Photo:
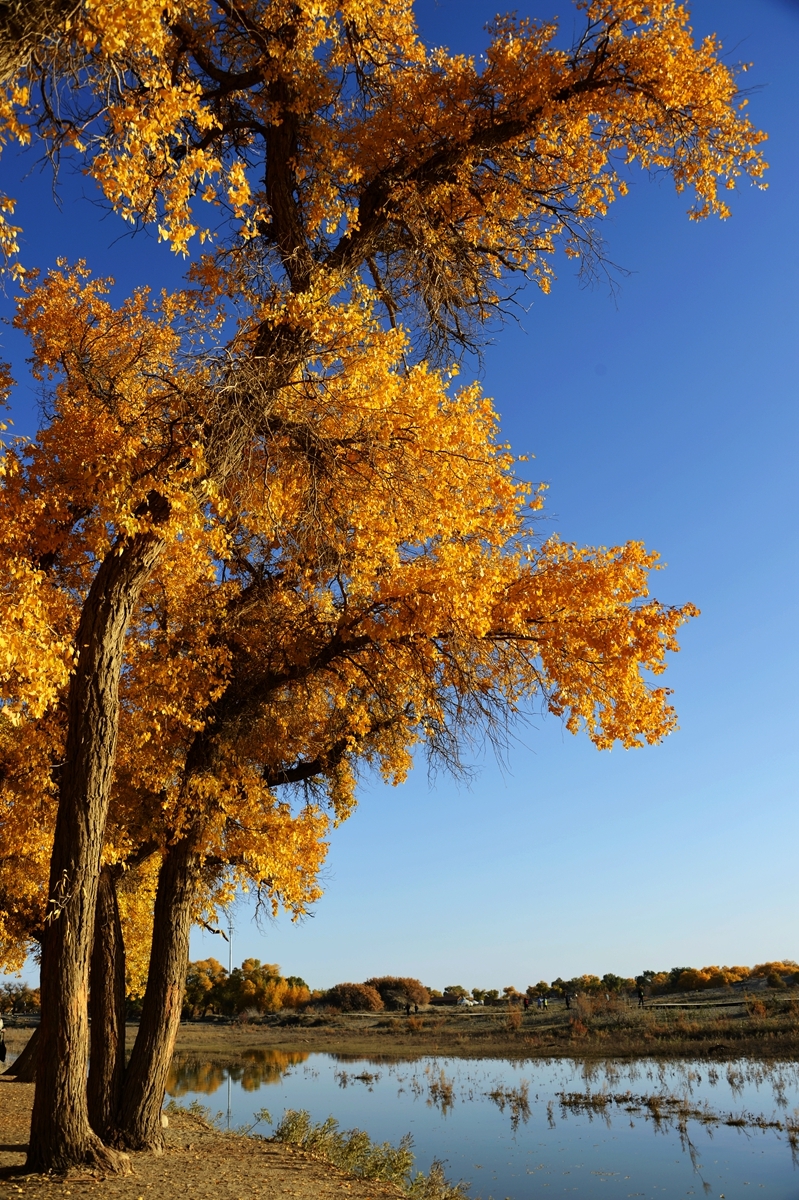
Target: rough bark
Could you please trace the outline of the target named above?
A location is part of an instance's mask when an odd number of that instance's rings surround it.
[[[90,1125],[104,1141],[113,1140],[121,1098],[125,1063],[125,956],[114,869],[107,864],[100,873],[95,918],[95,933],[90,965],[89,1013],[90,1017],[90,1051],[87,1096]]]
[[[11,1078],[16,1082],[29,1083],[35,1081],[38,1058],[39,1037],[40,1029],[36,1028],[19,1056],[3,1073]]]
[[[168,1074],[180,1021],[188,963],[189,941],[200,862],[197,848],[200,831],[197,827],[167,849],[159,875],[154,912],[153,936],[147,983],[138,1032],[125,1077],[117,1143],[126,1149],[162,1151],[163,1146],[161,1115]]]
[[[112,549],[100,567],[84,604],[76,640],[78,656],[68,695],[68,730],[50,872],[48,912],[42,944],[40,1052],[27,1167],[39,1172],[60,1171],[86,1163],[110,1170],[126,1170],[127,1159],[106,1148],[89,1124],[86,1084],[89,1046],[87,1011],[89,963],[92,943],[98,878],[115,756],[118,725],[118,690],[126,632],[140,592],[160,556],[164,544],[155,534],[141,534]],[[152,511],[160,497],[149,499]]]

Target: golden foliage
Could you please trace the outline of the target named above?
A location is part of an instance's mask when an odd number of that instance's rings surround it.
[[[657,557],[638,543],[596,550],[538,538],[531,520],[543,497],[522,481],[488,398],[421,353],[463,341],[500,306],[507,277],[518,270],[548,286],[555,246],[591,258],[591,224],[625,188],[630,165],[668,172],[694,195],[693,217],[728,213],[720,189],[763,174],[759,145],[713,38],[695,45],[684,8],[666,0],[585,5],[586,30],[570,53],[556,46],[554,26],[502,19],[480,61],[422,46],[407,0],[325,0],[303,8],[284,0],[243,0],[239,5],[98,1],[83,7],[31,6],[17,57],[6,60],[0,120],[4,136],[77,152],[123,218],[154,223],[178,252],[225,217],[231,236],[191,266],[189,287],[155,298],[144,288],[116,307],[82,262],[24,283],[16,324],[30,336],[35,374],[49,390],[49,419],[32,445],[10,439],[0,455],[0,752],[0,802],[18,862],[0,907],[3,954],[41,926],[35,911],[53,825],[66,695],[83,603],[100,564],[143,536],[163,550],[132,619],[122,677],[119,742],[105,858],[143,873],[123,893],[134,992],[141,983],[154,872],[164,849],[185,835],[196,839],[209,913],[241,883],[299,916],[317,897],[329,825],[351,813],[359,769],[401,782],[418,747],[455,770],[465,741],[481,729],[501,743],[511,722],[541,704],[602,748],[657,742],[676,726],[667,688],[653,684],[694,606],[668,607],[648,596]],[[30,86],[52,101],[44,118]]]
[[[590,225],[626,187],[630,164],[671,172],[678,189],[693,192],[692,216],[728,215],[725,192],[742,175],[760,182],[764,166],[757,145],[764,139],[745,118],[735,79],[714,36],[695,44],[686,9],[671,0],[584,4],[584,27],[570,51],[555,45],[556,25],[507,17],[494,23],[486,53],[477,59],[425,47],[418,39],[409,0],[342,0],[299,8],[286,0],[245,0],[238,4],[138,2],[132,7],[110,0],[73,10],[59,28],[46,4],[35,49],[11,66],[0,107],[0,126],[20,141],[36,135],[47,147],[76,147],[111,204],[128,220],[154,222],[161,237],[183,254],[194,236],[206,241],[223,216],[241,240],[255,239],[275,254],[295,290],[305,291],[318,271],[366,271],[391,310],[421,305],[448,334],[462,332],[461,321],[491,313],[502,273],[521,269],[548,289],[556,243],[575,254],[591,253]],[[31,97],[33,84],[51,99],[45,121]]]
[[[538,698],[574,732],[583,726],[598,747],[657,742],[675,726],[667,689],[652,684],[693,606],[670,609],[648,598],[648,576],[658,559],[637,543],[597,551],[537,538],[529,520],[542,498],[519,478],[490,403],[475,384],[456,388],[449,373],[405,364],[406,333],[381,327],[364,292],[335,299],[325,290],[279,300],[260,322],[306,332],[305,355],[288,386],[271,388],[251,350],[254,324],[246,321],[224,352],[236,368],[221,377],[212,355],[196,359],[189,292],[152,302],[144,291],[113,309],[104,283],[66,266],[25,287],[18,322],[31,335],[36,373],[53,379],[51,419],[33,445],[10,444],[3,459],[0,554],[27,567],[6,579],[9,609],[21,619],[5,628],[11,670],[2,680],[6,713],[42,742],[36,794],[52,795],[52,766],[62,735],[57,717],[82,601],[99,561],[142,532],[156,533],[165,546],[131,627],[121,687],[120,739],[105,858],[124,864],[148,843],[160,850],[199,822],[206,868],[205,904],[236,882],[257,886],[274,911],[281,902],[297,916],[316,898],[329,821],[351,812],[359,762],[396,783],[406,777],[417,744],[448,766],[457,769],[461,745],[479,727],[502,740],[506,724]],[[214,450],[203,431],[224,409],[240,429],[247,470],[210,472],[209,456],[227,453],[229,439]],[[278,795],[281,786],[307,785],[299,810]],[[11,772],[10,806],[32,793]],[[26,617],[33,566],[40,604]],[[47,686],[28,683],[27,662],[47,676]],[[141,914],[153,880],[134,895]]]

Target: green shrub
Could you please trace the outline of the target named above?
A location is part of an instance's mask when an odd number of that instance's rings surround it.
[[[366,1133],[356,1129],[340,1132],[337,1121],[332,1116],[322,1123],[314,1126],[308,1112],[303,1110],[286,1110],[273,1135],[275,1140],[303,1149],[362,1179],[380,1180],[393,1183],[414,1200],[467,1200],[461,1185],[452,1185],[445,1179],[441,1162],[434,1162],[427,1177],[422,1172],[412,1175],[413,1159],[411,1134],[405,1135],[396,1147],[387,1142],[380,1144],[373,1143]]]

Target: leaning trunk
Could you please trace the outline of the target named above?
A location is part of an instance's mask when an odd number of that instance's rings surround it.
[[[126,1161],[105,1148],[89,1122],[86,1088],[89,1047],[87,1011],[89,962],[92,944],[98,878],[115,758],[118,723],[118,690],[126,633],[137,599],[164,546],[153,534],[141,534],[111,551],[100,567],[85,601],[77,634],[78,660],[70,685],[67,712],[68,728],[50,873],[48,905],[42,944],[40,1053],[27,1164],[29,1169],[47,1173],[85,1164],[114,1170],[125,1169]]]
[[[2,1074],[13,1078],[15,1082],[28,1083],[35,1081],[37,1067],[40,1030],[38,1026],[33,1032],[29,1040],[16,1060]]]
[[[128,1149],[148,1149],[160,1151],[163,1145],[161,1114],[168,1075],[181,1016],[188,962],[189,942],[199,865],[197,829],[168,848],[160,871],[154,909],[153,935],[147,983],[138,1032],[124,1081],[118,1143]]]
[[[104,1141],[113,1140],[121,1098],[125,1061],[125,956],[114,869],[106,864],[99,876],[94,939],[90,967],[89,1013],[90,1017],[90,1053],[87,1092],[89,1118],[92,1128]]]

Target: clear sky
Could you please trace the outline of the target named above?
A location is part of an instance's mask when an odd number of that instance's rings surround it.
[[[504,766],[487,753],[469,786],[439,776],[431,784],[421,763],[403,787],[364,786],[356,814],[333,835],[322,898],[313,917],[296,927],[284,919],[257,927],[245,902],[235,912],[234,962],[252,954],[320,986],[386,973],[418,976],[430,985],[505,986],[585,972],[633,974],[647,968],[799,958],[796,899],[797,791],[797,283],[796,198],[799,193],[799,4],[790,0],[696,0],[690,7],[697,36],[718,32],[730,61],[752,61],[750,115],[768,133],[769,191],[745,187],[732,197],[732,219],[692,224],[668,181],[636,177],[629,197],[613,206],[604,230],[610,258],[628,272],[614,297],[604,285],[585,290],[563,258],[550,297],[528,288],[519,322],[497,333],[477,371],[501,414],[504,433],[518,452],[535,454],[531,476],[548,482],[547,527],[578,544],[611,545],[633,537],[660,551],[669,568],[655,579],[656,596],[667,603],[698,603],[703,615],[681,632],[682,650],[666,672],[682,726],[662,747],[600,753],[548,716],[523,729]],[[50,266],[57,254],[86,257],[95,270],[114,274],[122,288],[178,283],[181,265],[150,237],[129,238],[117,218],[102,214],[84,180],[65,174],[60,211],[53,208],[50,176],[6,159],[4,186],[19,198],[26,265]],[[495,5],[486,0],[419,0],[417,10],[423,35],[456,51],[479,53]],[[35,392],[23,383],[13,405],[18,432],[34,432]],[[575,17],[570,6],[521,0],[518,15]],[[228,957],[221,938],[195,933],[191,957]],[[23,376],[25,345],[8,329],[0,331],[3,353]]]

